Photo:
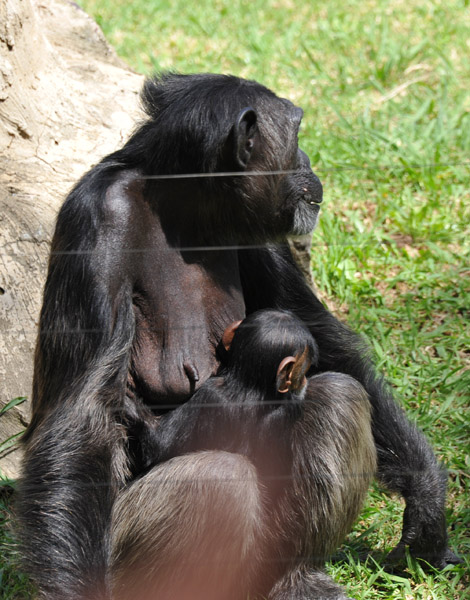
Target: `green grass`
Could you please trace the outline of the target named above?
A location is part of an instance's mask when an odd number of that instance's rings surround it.
[[[0,600],[27,600],[33,597],[32,588],[28,581],[27,576],[22,573],[19,567],[19,557],[15,546],[13,534],[10,527],[11,523],[12,509],[11,502],[15,487],[15,482],[4,476],[0,473],[0,547],[1,551],[0,558]],[[26,397],[19,397],[12,400],[0,409],[0,419],[9,410],[25,401]],[[16,442],[19,434],[15,434],[4,440],[0,440],[0,453],[9,448]]]
[[[11,503],[12,493],[14,489],[14,483],[7,480],[0,476],[0,546],[1,550],[0,559],[0,596],[1,600],[29,600],[34,597],[32,587],[28,580],[27,576],[22,573],[19,567],[19,557],[15,546],[13,534],[10,529],[11,515]]]
[[[470,8],[468,0],[347,0],[343,2],[327,0],[229,1],[83,0],[81,5],[93,15],[118,53],[136,70],[148,74],[155,70],[230,72],[259,81],[302,106],[306,112],[300,139],[324,185],[325,195],[321,221],[312,245],[312,266],[321,295],[338,314],[370,339],[380,367],[387,375],[412,419],[417,421],[450,471],[448,513],[452,544],[467,563],[441,573],[424,571],[411,560],[405,570],[391,574],[382,569],[382,557],[399,539],[403,504],[374,487],[359,521],[330,567],[331,574],[357,599],[464,599],[468,590],[470,473],[469,452],[470,328],[470,59]],[[20,578],[1,597],[5,599],[22,598]]]

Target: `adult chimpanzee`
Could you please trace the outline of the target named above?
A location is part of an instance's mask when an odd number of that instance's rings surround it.
[[[337,373],[317,374],[309,380],[308,402],[303,402],[307,389],[307,371],[318,361],[318,349],[307,327],[290,312],[266,310],[250,314],[241,324],[237,322],[228,327],[223,338],[228,354],[219,377],[210,378],[187,402],[163,417],[159,424],[157,462],[162,464],[122,494],[115,503],[112,521],[110,575],[115,599],[138,600],[185,597],[186,589],[190,598],[229,598],[266,597],[286,570],[315,565],[319,570],[326,555],[334,551],[340,535],[348,531],[362,504],[362,500],[376,467],[375,452],[370,423],[370,403],[363,387],[348,376]],[[236,493],[213,476],[220,462],[231,458],[220,453],[205,453],[199,457],[214,465],[203,482],[188,457],[174,458],[200,450],[222,450],[244,456],[256,467],[255,475],[245,466],[246,481],[231,481]],[[163,513],[175,511],[164,485],[168,462],[172,464],[172,492],[205,519],[187,518],[184,526],[169,537],[161,524]],[[236,485],[252,487],[253,509],[240,516],[245,509],[236,492]],[[256,541],[257,552],[245,552],[239,544],[251,539]],[[245,525],[243,538],[237,537],[235,545],[231,536],[240,522]],[[339,456],[328,451],[329,436],[337,439]],[[338,436],[337,431],[346,423],[354,423],[346,435]],[[194,509],[200,502],[214,506],[216,510]],[[217,510],[222,495],[231,509]],[[332,520],[335,524],[336,537],[330,537]],[[332,409],[332,396],[334,400],[334,423]]]
[[[457,559],[448,549],[444,512],[446,477],[421,433],[410,424],[375,371],[361,340],[323,307],[304,281],[284,241],[286,234],[304,234],[315,226],[322,195],[321,185],[296,141],[302,111],[255,82],[214,75],[166,75],[147,82],[142,97],[149,117],[122,149],[104,159],[78,182],[60,211],[53,240],[36,353],[32,420],[24,438],[25,454],[18,510],[27,566],[47,600],[81,599],[104,595],[109,548],[109,525],[112,508],[124,487],[150,469],[158,447],[158,417],[171,407],[185,403],[199,386],[218,371],[217,343],[227,325],[261,308],[289,309],[309,327],[320,349],[316,373],[341,372],[342,396],[358,396],[358,382],[369,394],[380,481],[406,498],[403,535],[398,551],[408,544],[412,553],[440,567]],[[238,508],[226,520],[234,540],[248,557],[257,555],[256,536],[242,539],[258,515],[257,481],[245,457],[221,452],[220,461],[196,453],[185,457],[186,470],[202,478],[210,471],[221,483],[236,472],[254,483],[238,488]],[[336,420],[336,380],[325,374],[316,380],[325,400],[322,421],[309,425],[297,458],[308,466],[331,460],[341,463],[350,438],[356,438],[361,425],[347,418]],[[340,598],[343,593],[313,565],[298,561],[288,566],[271,590],[271,598]],[[202,520],[230,505],[220,496],[216,509],[202,498],[196,506],[188,506],[171,485],[178,467],[172,460],[157,466],[169,499],[158,523],[174,536],[183,536],[188,524],[181,515]],[[325,520],[315,523],[306,547],[311,556],[324,556],[328,540],[343,536],[343,520],[325,508]],[[326,508],[340,496],[345,472],[336,484],[323,487],[322,500]],[[296,499],[306,512],[313,494]],[[324,469],[318,468],[314,478],[321,482]],[[145,486],[151,471],[135,484]]]

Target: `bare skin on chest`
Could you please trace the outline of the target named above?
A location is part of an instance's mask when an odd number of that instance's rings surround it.
[[[154,253],[154,261],[142,267],[135,281],[133,299],[136,329],[132,351],[128,386],[141,397],[145,403],[156,410],[169,408],[186,400],[211,376],[216,373],[218,366],[216,348],[228,323],[245,318],[245,307],[239,273],[238,258],[235,250],[221,251],[217,249],[201,250],[186,250],[169,245],[158,217],[153,214],[147,237],[147,247],[159,248]]]

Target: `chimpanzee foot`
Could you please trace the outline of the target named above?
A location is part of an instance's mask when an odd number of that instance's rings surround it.
[[[416,559],[420,559],[425,561],[434,568],[441,570],[445,568],[449,565],[463,564],[463,560],[451,550],[447,547],[440,552],[425,552],[416,549],[410,546],[410,554]],[[386,558],[386,564],[392,566],[392,567],[404,562],[406,553],[406,545],[404,542],[400,541],[394,549],[390,552]]]

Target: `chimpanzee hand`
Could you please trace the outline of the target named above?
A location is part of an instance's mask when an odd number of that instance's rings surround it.
[[[436,569],[443,569],[450,564],[459,564],[463,562],[457,555],[448,548],[445,515],[440,511],[436,516],[435,512],[415,501],[409,501],[404,512],[402,537],[397,546],[389,553],[386,561],[393,565],[401,561],[405,555],[405,547],[409,546],[411,555],[419,559],[423,559]]]

